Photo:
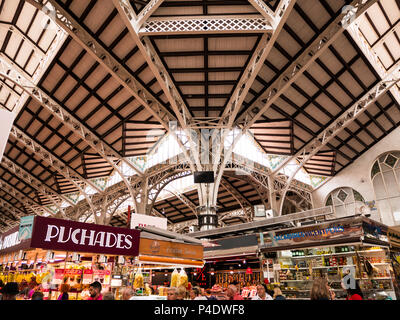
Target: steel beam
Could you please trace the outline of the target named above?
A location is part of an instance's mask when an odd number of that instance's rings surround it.
[[[111,74],[116,81],[117,81],[148,110],[167,131],[169,130],[169,122],[175,120],[175,117],[159,102],[157,98],[150,93],[131,73],[114,58],[114,56],[95,39],[61,6],[54,0],[48,0],[47,3],[50,3],[55,9],[54,13],[45,6],[42,0],[25,0],[37,8],[56,18],[55,23],[62,28],[78,43],[102,66]]]
[[[285,0],[284,10],[280,16],[274,16],[274,29],[272,35],[263,35],[257,47],[239,81],[222,115],[219,125],[222,127],[226,126],[231,129],[236,127],[235,120],[244,100],[256,77],[273,47],[295,4],[295,0],[287,1]],[[218,188],[226,163],[231,156],[235,144],[246,130],[250,129],[250,126],[239,133],[240,137],[234,137],[232,145],[226,149],[223,147],[223,143],[227,138],[228,130],[223,130],[221,141],[222,141],[214,161],[213,167],[213,171],[217,173],[216,181],[214,185],[213,196],[215,199],[218,192]],[[213,140],[215,140],[215,135],[213,135]]]
[[[43,215],[45,211],[46,212],[50,215],[54,215],[56,213],[51,210],[45,206],[43,206],[32,200],[7,182],[0,178],[0,186],[2,189],[21,203],[27,208],[31,209],[33,211],[37,214]]]
[[[98,153],[107,163],[113,167],[115,171],[119,174],[126,185],[133,199],[135,198],[135,194],[127,180],[118,165],[116,165],[116,161],[124,164],[135,171],[139,176],[143,176],[143,174],[139,168],[125,158],[121,157],[117,152],[101,139],[90,129],[77,119],[69,112],[26,77],[23,72],[18,70],[16,65],[8,62],[2,54],[0,54],[0,75],[9,80],[18,86],[45,108],[76,135],[84,141]]]
[[[147,4],[140,12],[137,16],[136,19],[136,30],[139,30],[142,26],[164,1],[165,0],[152,0],[147,3]]]
[[[241,125],[243,131],[250,129],[251,127],[291,85],[316,59],[320,57],[325,50],[346,30],[346,26],[350,25],[356,19],[366,12],[367,9],[377,2],[377,0],[354,0],[349,4],[355,9],[349,13],[342,11],[338,16],[312,43],[309,47],[305,49],[301,55],[275,80],[261,96],[257,98],[235,122],[236,125]]]
[[[345,128],[349,125],[371,106],[373,103],[385,94],[400,81],[400,62],[395,65],[394,70],[364,95],[358,102],[353,105],[341,116],[302,149],[296,153],[295,158],[299,157],[297,168],[294,170],[286,183],[286,187],[282,195],[282,199],[284,199],[292,181],[297,173],[305,164],[334,138]],[[282,164],[275,169],[277,172]],[[282,200],[280,211],[281,212],[283,204]]]
[[[369,44],[360,30],[358,22],[354,22],[348,29],[349,34],[351,35],[353,39],[357,44],[360,49],[364,54],[367,59],[382,79],[383,79],[397,66],[393,66],[390,70],[386,70],[379,58],[376,52]],[[400,105],[400,91],[398,85],[389,89],[398,104]],[[379,41],[384,42],[387,36],[393,33],[396,29],[400,27],[400,23],[397,24],[390,32],[386,34],[386,37],[382,37]]]
[[[128,29],[131,36],[148,65],[157,80],[168,100],[182,129],[186,130],[192,122],[192,116],[189,111],[168,73],[161,60],[158,56],[151,42],[148,38],[140,39],[139,35],[135,29],[135,22],[134,11],[129,1],[119,0],[113,0],[113,2]],[[173,128],[168,128],[167,130],[174,135],[181,147],[193,171],[196,171],[196,166],[199,171],[202,167],[200,163],[197,147],[190,132],[186,132],[186,138],[189,144],[189,148],[191,152],[191,157],[187,152],[186,148],[181,140],[176,136],[177,127],[174,123]]]
[[[63,200],[66,204],[67,203],[73,207],[75,204],[69,199],[65,196],[57,193],[45,184],[43,183],[17,164],[6,156],[3,154],[2,163],[3,167],[5,168],[16,176],[29,186],[35,189],[43,195],[48,200],[54,203],[57,199],[62,204]]]

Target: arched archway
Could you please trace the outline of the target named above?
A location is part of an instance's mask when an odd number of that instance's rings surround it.
[[[339,187],[330,192],[325,201],[325,206],[333,206],[333,211],[336,217],[340,217],[351,216],[357,214],[361,214],[366,213],[366,208],[365,201],[362,195],[357,191],[350,187]]]
[[[391,151],[382,154],[376,159],[371,168],[371,181],[373,188],[377,205],[382,222],[388,225],[400,225],[400,151]]]

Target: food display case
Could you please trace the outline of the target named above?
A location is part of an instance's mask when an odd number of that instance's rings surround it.
[[[279,284],[284,294],[289,299],[309,299],[313,280],[320,277],[326,277],[337,299],[345,299],[347,294],[341,285],[343,277],[350,273],[358,281],[366,299],[380,299],[384,297],[390,299],[398,299],[396,292],[397,285],[392,264],[391,250],[387,235],[388,227],[380,223],[364,217],[350,217],[352,218],[336,219],[313,225],[274,231],[267,234],[260,245],[260,252],[265,254],[271,252],[277,252],[277,257],[273,264],[274,281]]]

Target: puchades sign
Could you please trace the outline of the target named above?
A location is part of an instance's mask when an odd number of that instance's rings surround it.
[[[101,225],[76,222],[74,221],[36,216],[33,228],[31,243],[31,247],[36,248],[76,252],[96,253],[118,255],[133,256],[137,256],[139,252],[140,231],[124,228],[119,228]]]

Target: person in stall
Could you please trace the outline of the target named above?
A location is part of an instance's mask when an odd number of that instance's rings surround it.
[[[252,300],[273,300],[273,299],[270,294],[266,293],[268,292],[267,286],[263,283],[259,283],[261,284],[258,284],[256,288],[257,288],[257,295],[252,298]]]
[[[242,296],[239,294],[238,289],[236,285],[231,284],[231,285],[228,286],[226,293],[228,300],[244,300]]]
[[[102,289],[102,286],[100,282],[96,281],[92,283],[91,283],[89,287],[90,298],[89,296],[88,300],[103,300],[103,297],[101,293]]]

